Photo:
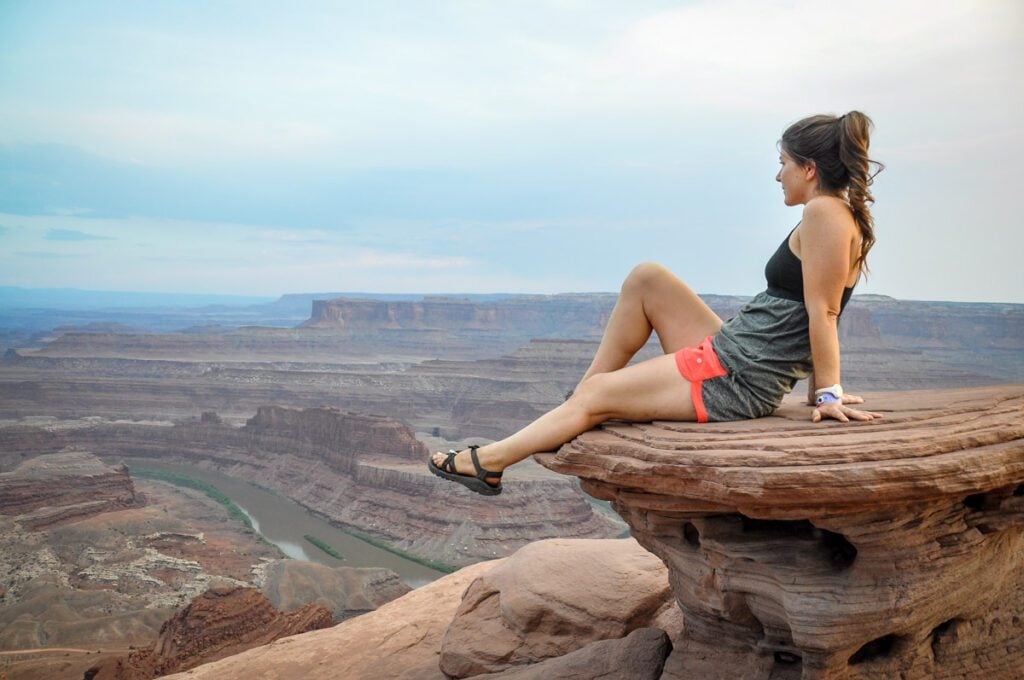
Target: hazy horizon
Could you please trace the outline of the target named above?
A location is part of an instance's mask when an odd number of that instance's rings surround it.
[[[302,297],[308,296],[321,297],[329,296],[391,300],[414,299],[433,297],[463,297],[470,299],[546,295],[602,295],[619,293],[611,290],[569,291],[554,293],[535,293],[516,291],[496,291],[488,294],[464,291],[446,291],[434,293],[411,291],[382,292],[378,291],[288,291],[273,295],[239,295],[215,293],[196,293],[169,291],[122,291],[69,288],[30,288],[0,285],[0,308],[13,309],[55,309],[60,310],[77,309],[84,311],[95,309],[140,308],[165,306],[190,307],[217,306],[243,306],[273,303],[289,296]],[[884,298],[913,302],[1014,305],[1024,305],[1024,303],[1001,300],[952,300],[901,298],[873,292],[854,293],[853,297]],[[745,293],[722,293],[711,291],[696,291],[703,296],[750,297],[760,291]],[[38,301],[31,303],[22,302],[33,299]]]
[[[612,292],[639,261],[661,261],[701,293],[750,295],[764,289],[763,265],[801,215],[781,204],[776,143],[784,127],[807,114],[861,109],[876,121],[871,154],[888,166],[875,183],[877,244],[869,259],[873,274],[856,291],[910,300],[1024,302],[1024,224],[1012,196],[1024,163],[1024,92],[1017,81],[1024,66],[1024,6],[1013,1],[933,3],[916,0],[866,0],[855,8],[833,3],[741,0],[545,1],[509,4],[467,2],[355,4],[309,1],[285,8],[270,2],[130,3],[113,0],[83,3],[0,4],[0,286],[264,297],[307,291],[357,290],[412,294]]]

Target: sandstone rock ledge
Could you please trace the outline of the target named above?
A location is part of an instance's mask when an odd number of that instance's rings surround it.
[[[631,539],[550,539],[533,543],[507,558],[472,565],[415,590],[375,610],[330,628],[288,638],[172,676],[177,680],[240,680],[298,678],[309,680],[442,680],[446,678],[515,678],[519,680],[618,678],[657,680],[672,646],[665,630],[681,628],[681,618],[670,592],[665,565]]]
[[[670,584],[686,621],[661,678],[830,679],[1020,678],[1024,654],[1024,385],[949,391],[869,394],[868,406],[887,415],[872,423],[810,425],[809,408],[790,400],[771,418],[730,424],[616,423],[582,435],[555,454],[538,455],[540,462],[553,470],[580,477],[587,493],[610,501],[631,527],[635,538],[667,564]]]

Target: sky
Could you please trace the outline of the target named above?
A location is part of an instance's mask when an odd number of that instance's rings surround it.
[[[698,0],[686,2],[588,0],[311,2],[0,0],[0,286],[273,296],[286,293],[333,291],[444,293],[614,291],[635,263],[653,260],[668,266],[700,293],[752,295],[764,288],[763,264],[800,218],[800,209],[784,207],[777,182],[778,140],[785,127],[806,115],[863,110],[876,122],[870,153],[887,166],[874,184],[877,243],[869,258],[871,275],[856,291],[925,300],[1024,302],[1024,224],[1017,186],[1024,172],[1024,4],[1017,0],[949,1]]]

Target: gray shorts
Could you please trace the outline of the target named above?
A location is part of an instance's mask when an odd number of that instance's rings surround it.
[[[761,293],[753,298],[736,316],[725,322],[717,335],[708,338],[697,347],[684,348],[675,354],[680,373],[691,383],[691,394],[699,422],[744,420],[771,415],[799,379],[806,377],[812,369],[807,314],[803,303]]]

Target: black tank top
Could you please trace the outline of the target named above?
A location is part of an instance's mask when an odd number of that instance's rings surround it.
[[[789,239],[795,229],[781,242],[779,247],[768,261],[765,268],[765,275],[767,282],[767,293],[773,296],[800,302],[804,302],[804,291],[802,275],[802,262],[792,251],[789,246]],[[845,287],[843,293],[841,303],[840,313],[844,309],[852,294],[854,287]]]

